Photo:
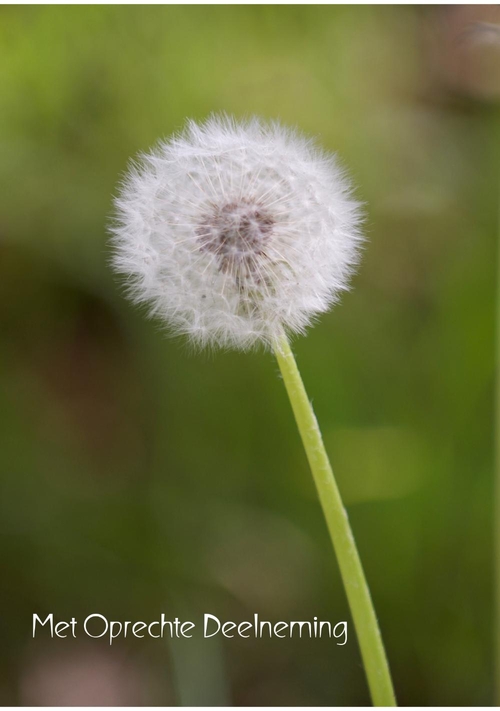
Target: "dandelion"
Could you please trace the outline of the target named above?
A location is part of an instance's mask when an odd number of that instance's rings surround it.
[[[277,124],[268,125],[256,120],[239,125],[229,119],[213,118],[200,126],[191,121],[183,134],[161,144],[130,171],[117,201],[118,221],[114,231],[116,269],[129,277],[134,300],[148,303],[152,314],[160,316],[173,329],[201,345],[212,344],[244,349],[260,341],[271,346],[283,329],[290,333],[302,332],[315,316],[326,311],[347,286],[348,279],[357,260],[359,212],[357,203],[351,198],[349,184],[334,159],[321,153],[312,143]]]
[[[337,557],[358,636],[373,701],[377,705],[395,705],[391,679],[376,617],[355,543],[319,430],[289,344],[288,335],[304,332],[307,326],[340,298],[358,261],[361,240],[359,206],[352,196],[350,184],[335,158],[321,151],[313,142],[277,123],[268,124],[255,118],[241,124],[227,117],[213,117],[201,125],[189,121],[184,131],[159,145],[133,165],[123,183],[116,203],[117,215],[112,230],[114,269],[126,276],[130,295],[138,303],[143,303],[175,333],[184,334],[195,344],[246,349],[260,343],[275,351],[309,461]]]

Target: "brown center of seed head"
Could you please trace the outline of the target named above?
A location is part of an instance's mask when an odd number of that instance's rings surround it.
[[[265,253],[265,246],[274,225],[274,220],[267,210],[257,202],[241,198],[219,206],[214,205],[211,212],[206,215],[196,231],[202,250],[213,253],[217,258],[220,271],[227,273],[234,273],[236,278],[250,274],[254,276],[258,268],[257,258]]]

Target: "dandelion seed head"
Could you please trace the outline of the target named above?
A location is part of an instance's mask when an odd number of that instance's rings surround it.
[[[218,345],[245,349],[261,342],[270,346],[282,332],[302,333],[315,317],[329,309],[347,287],[352,271],[357,262],[361,239],[359,205],[352,197],[350,184],[333,156],[323,153],[309,140],[279,124],[254,119],[239,123],[229,118],[215,116],[200,125],[190,121],[182,133],[160,143],[131,167],[116,200],[117,217],[112,227],[113,267],[127,277],[130,294],[135,302],[148,304],[152,315],[161,317],[174,332],[185,334],[198,345]]]

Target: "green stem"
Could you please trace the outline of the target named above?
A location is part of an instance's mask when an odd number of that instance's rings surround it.
[[[283,335],[273,348],[281,371],[317,489],[337,558],[356,630],[373,703],[376,706],[397,706],[388,664],[376,616],[370,594],[352,532],[323,442],[316,418],[302,381],[301,376],[287,338]]]

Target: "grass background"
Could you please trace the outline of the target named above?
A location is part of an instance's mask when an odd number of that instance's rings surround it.
[[[107,228],[115,186],[130,157],[182,126],[186,117],[203,118],[213,111],[278,118],[312,134],[346,163],[366,205],[368,245],[352,292],[294,347],[344,495],[381,623],[401,705],[484,705],[492,703],[492,404],[498,151],[499,51],[483,23],[498,21],[496,8],[353,6],[156,6],[4,7],[0,10],[0,524],[1,596],[0,701],[5,704],[365,705],[369,700],[353,629],[345,648],[326,640],[192,640],[174,643],[134,639],[109,646],[103,641],[31,639],[32,613],[67,619],[99,612],[113,619],[199,618],[206,611],[239,622],[258,612],[263,619],[350,619],[326,530],[277,367],[270,353],[193,353],[126,302],[121,285],[108,268]]]

